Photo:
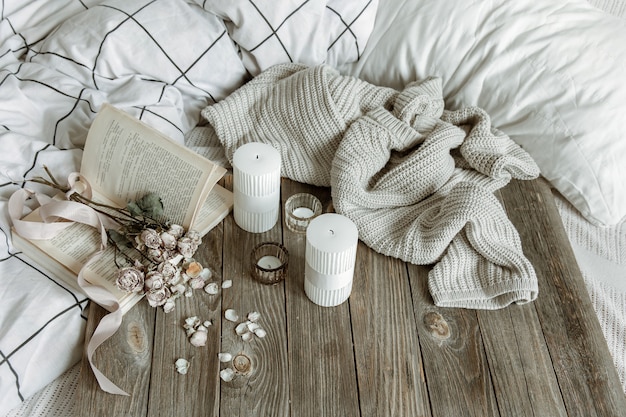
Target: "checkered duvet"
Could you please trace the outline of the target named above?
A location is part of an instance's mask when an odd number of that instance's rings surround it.
[[[251,0],[226,2],[169,0],[104,1],[100,0],[5,0],[0,5],[0,230],[0,384],[0,416],[5,414],[79,361],[84,336],[86,297],[65,286],[38,264],[12,247],[7,200],[15,190],[26,187],[38,190],[24,179],[44,175],[44,164],[60,179],[79,169],[82,149],[90,123],[104,102],[114,104],[182,143],[189,132],[201,122],[200,109],[225,97],[252,76],[275,63],[289,62],[341,64],[358,59],[373,27],[378,0],[291,0],[287,1]]]

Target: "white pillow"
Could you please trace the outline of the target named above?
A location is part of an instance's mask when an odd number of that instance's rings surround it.
[[[507,134],[533,156],[545,177],[589,220],[596,224],[615,224],[626,215],[626,22],[593,8],[583,0],[522,1],[500,0],[481,2],[426,0],[389,0],[380,3],[376,24],[360,62],[341,66],[341,71],[364,79],[372,83],[400,89],[411,81],[437,75],[443,79],[446,107],[453,109],[473,105],[483,108],[491,115],[493,124]]]
[[[221,1],[217,0],[194,0],[205,9],[223,18],[227,26],[231,38],[239,45],[243,63],[251,74],[255,75],[275,64],[292,62],[313,65],[324,63],[334,66],[357,60],[365,47],[375,21],[378,0],[305,0],[257,0],[253,2],[246,0]]]

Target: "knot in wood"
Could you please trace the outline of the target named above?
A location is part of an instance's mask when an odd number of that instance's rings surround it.
[[[434,312],[428,312],[424,317],[424,323],[429,330],[432,336],[437,339],[445,340],[450,338],[450,329],[448,324],[444,318],[438,313]]]
[[[143,352],[147,350],[147,337],[145,332],[141,325],[135,321],[131,321],[127,327],[127,341],[129,345],[134,352],[139,353]]]
[[[247,356],[242,354],[239,354],[233,358],[233,366],[237,372],[244,375],[249,373],[251,370],[251,360]]]

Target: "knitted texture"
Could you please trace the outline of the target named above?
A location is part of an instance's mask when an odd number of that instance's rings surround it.
[[[469,108],[453,112],[444,110],[440,79],[430,79],[420,83],[411,83],[401,92],[369,84],[354,78],[342,76],[326,65],[308,68],[291,63],[272,67],[222,101],[205,109],[203,114],[214,128],[230,162],[237,147],[250,141],[269,143],[281,152],[284,176],[301,182],[330,187],[335,209],[356,223],[361,240],[377,252],[417,264],[435,264],[429,275],[429,288],[435,304],[441,306],[492,309],[535,300],[538,290],[534,269],[523,254],[519,237],[493,193],[512,178],[529,179],[537,177],[540,172],[533,160],[507,136],[491,127],[488,115],[479,108]]]
[[[330,186],[330,169],[335,150],[348,126],[364,113],[378,106],[391,107],[392,98],[397,93],[394,89],[377,87],[352,77],[344,77],[329,66],[308,67],[298,64],[281,64],[268,69],[220,102],[204,109],[202,114],[214,128],[225,150],[226,156],[231,164],[234,152],[240,146],[249,142],[269,143],[279,150],[282,160],[281,175],[297,181],[320,186]]]

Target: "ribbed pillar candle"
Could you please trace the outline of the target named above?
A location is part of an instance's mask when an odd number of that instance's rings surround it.
[[[234,200],[233,211],[235,223],[244,230],[254,233],[264,232],[272,228],[277,223],[280,206],[280,182],[281,160],[280,153],[271,145],[255,142],[240,146],[233,155],[233,194]]]
[[[334,213],[325,213],[313,219],[306,230],[305,271],[305,280],[304,287],[307,297],[316,304],[327,307],[336,306],[347,300],[351,292],[358,240],[358,231],[356,225],[347,217]]]

